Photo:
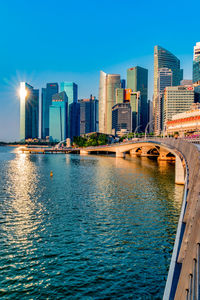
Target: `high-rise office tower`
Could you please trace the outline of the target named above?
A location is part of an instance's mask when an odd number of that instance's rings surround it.
[[[102,133],[111,134],[112,132],[112,108],[116,103],[116,91],[115,93],[116,88],[120,88],[121,86],[120,75],[116,74],[107,74],[102,71],[100,73],[99,95],[99,132]]]
[[[182,86],[187,85],[192,85],[193,83],[193,81],[189,79],[183,79],[182,81],[181,79],[180,85],[184,85]]]
[[[78,85],[76,83],[72,82],[61,82],[60,87],[60,92],[65,91],[66,94],[68,98],[68,106],[71,104],[73,103],[77,103],[78,99]],[[70,129],[70,125],[72,121],[70,117],[70,111],[69,106],[68,108],[68,137],[72,136],[71,135],[71,132],[74,131]],[[75,108],[79,106],[74,106],[74,109],[77,109]],[[72,116],[74,115],[73,113]]]
[[[125,79],[121,79],[121,88],[125,89],[126,87],[126,80]]]
[[[30,138],[38,138],[39,132],[39,91],[38,89],[34,89],[32,86],[25,82],[21,82],[20,85],[20,140],[24,140]]]
[[[200,42],[197,42],[195,46],[194,47],[194,53],[193,58],[194,60],[198,58],[200,55]]]
[[[58,84],[56,83],[47,83],[46,86],[46,88],[42,88],[41,101],[42,110],[41,119],[42,138],[44,138],[45,139],[48,135],[49,137],[49,108],[52,103],[52,97],[53,95],[58,93]]]
[[[153,102],[150,100],[148,100],[148,122],[150,123],[148,128],[148,132],[151,133],[153,132]]]
[[[52,104],[49,109],[49,135],[52,140],[56,142],[62,141],[67,138],[68,117],[68,108],[67,101],[68,99],[65,92],[61,92],[52,96]]]
[[[112,130],[113,128],[116,134],[118,131],[125,130],[129,132],[133,131],[132,130],[132,119],[131,108],[130,103],[117,103],[119,104],[115,104],[112,109]]]
[[[167,68],[171,70],[172,72],[172,86],[176,86],[180,85],[180,82],[183,78],[183,71],[180,67],[180,61],[177,57],[167,50],[159,46],[155,46],[154,49],[154,92],[153,105],[154,123],[157,118],[158,120],[157,114],[160,112],[156,110],[158,106],[156,102],[158,99],[158,95],[159,91],[158,88],[158,84],[159,70],[162,68]],[[157,127],[154,129],[157,130]],[[155,128],[155,123],[154,126]]]
[[[80,136],[80,103],[76,102],[74,102],[69,105],[69,122],[70,126],[69,137],[70,137],[72,141],[75,136]]]
[[[132,89],[133,92],[140,92],[140,117],[139,115],[140,120],[141,130],[144,131],[146,126],[148,122],[148,105],[147,101],[148,97],[148,70],[144,68],[137,66],[136,67],[130,68],[127,71],[127,89]]]
[[[76,83],[72,82],[61,82],[60,87],[60,92],[65,91],[66,94],[68,98],[68,105],[69,105],[73,102],[77,102],[78,100],[78,85]]]
[[[183,112],[188,111],[193,103],[199,100],[199,94],[200,92],[198,87],[190,86],[176,86],[174,87],[167,87],[165,88],[164,99],[164,129],[166,126],[166,122],[172,119],[172,116],[178,113],[182,113]]]
[[[83,99],[79,100],[80,106],[80,134],[84,134],[92,132],[98,132],[98,100],[94,97],[91,95],[89,99]]]
[[[200,42],[199,42],[195,44],[197,45],[195,46],[194,47],[193,64],[193,83],[200,85]]]
[[[138,125],[139,126],[141,127],[140,120],[140,92],[133,92],[133,90],[131,89],[116,88],[116,104],[125,103],[129,103],[131,108],[132,114],[132,129],[130,130],[134,131]]]
[[[154,131],[156,135],[162,134],[161,133],[163,129],[163,111],[164,93],[164,89],[169,86],[172,86],[173,75],[171,70],[167,68],[160,68],[158,71],[157,95],[157,99],[155,99],[155,109],[156,111],[154,123]]]
[[[142,127],[141,120],[141,108],[140,102],[141,104],[141,98],[139,90],[138,92],[131,92],[130,97],[130,104],[132,112],[132,131],[134,132],[137,126],[138,128],[139,126],[138,130],[140,131]],[[147,112],[147,116],[148,118],[148,114]],[[148,110],[148,105],[147,108]]]

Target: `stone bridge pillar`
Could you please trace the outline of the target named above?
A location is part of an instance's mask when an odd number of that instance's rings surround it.
[[[142,146],[142,149],[141,156],[148,156],[148,152],[151,148],[152,147],[148,147]]]
[[[175,170],[175,183],[178,184],[185,184],[185,174],[183,165],[181,160],[179,156],[177,155],[176,154]]]
[[[159,155],[158,160],[163,161],[169,161],[174,160],[174,157],[172,156],[167,157],[167,154],[169,154],[169,151],[165,151],[161,149]]]
[[[125,152],[120,152],[117,148],[116,151],[116,157],[119,158],[125,158]]]
[[[80,150],[80,155],[86,155],[90,154],[90,152],[85,150]]]
[[[131,148],[130,153],[131,158],[133,156],[135,156],[139,153],[136,152],[137,148],[133,149],[132,150]]]

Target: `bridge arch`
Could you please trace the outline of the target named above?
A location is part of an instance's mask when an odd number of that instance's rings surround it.
[[[185,174],[184,165],[185,167],[184,158],[180,154],[180,153],[171,147],[155,140],[140,140],[138,141],[132,141],[128,142],[109,145],[100,146],[92,147],[88,147],[80,150],[80,154],[89,154],[93,152],[102,153],[108,152],[116,153],[116,157],[124,158],[126,153],[128,152],[132,155],[148,156],[156,156],[158,160],[175,161],[175,183],[180,184],[185,184]],[[154,151],[154,155],[153,154]]]

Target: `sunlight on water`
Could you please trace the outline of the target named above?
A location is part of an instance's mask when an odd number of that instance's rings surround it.
[[[147,299],[162,298],[166,278],[171,256],[182,199],[183,187],[174,183],[174,165],[169,163],[152,161],[147,158],[132,158],[127,156],[125,160],[121,158],[108,157],[69,155],[33,155],[23,154],[10,148],[0,147],[1,184],[0,199],[0,297],[7,299],[55,299],[59,298],[78,299]],[[50,171],[54,172],[50,179]]]

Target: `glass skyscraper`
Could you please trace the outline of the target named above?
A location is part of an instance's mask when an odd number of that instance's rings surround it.
[[[156,112],[154,123],[154,131],[156,135],[158,135],[162,132],[163,128],[163,114],[164,106],[163,108],[164,98],[164,91],[166,87],[172,86],[173,75],[171,70],[167,68],[160,68],[158,72],[158,82],[157,87],[158,89],[157,94],[157,98],[155,104],[155,109],[157,113]]]
[[[72,82],[61,82],[60,87],[60,92],[65,91],[66,94],[68,98],[68,105],[69,105],[74,102],[77,102],[78,100],[78,85],[76,83]]]
[[[114,130],[115,134],[119,131],[124,130],[126,130],[126,132],[131,132],[132,130],[132,114],[131,107],[129,103],[119,103],[115,105],[114,105],[112,109],[112,129]]]
[[[85,134],[93,132],[98,132],[98,100],[94,97],[91,95],[89,99],[83,99],[79,100],[80,106],[80,134]]]
[[[74,137],[75,136],[80,136],[80,103],[74,102],[69,105],[69,119],[70,127],[69,136],[72,141]]]
[[[52,104],[49,109],[49,133],[50,139],[56,142],[62,141],[63,140],[67,138],[68,120],[68,112],[67,97],[65,92],[61,92],[54,95],[53,94],[52,100]]]
[[[195,47],[194,45],[194,49],[193,64],[193,83],[195,83],[199,85],[200,85],[200,42],[199,42],[195,44],[197,45]]]
[[[41,103],[42,109],[41,120],[42,134],[42,138],[47,138],[45,137],[49,136],[49,108],[52,103],[52,97],[53,95],[58,93],[58,84],[56,83],[47,83],[46,86],[46,88],[42,88],[42,95],[41,93],[42,99],[42,105]]]
[[[69,105],[73,103],[77,103],[78,99],[78,85],[76,83],[72,82],[61,82],[60,87],[60,92],[65,91],[66,94],[68,98],[68,105],[69,107]],[[73,123],[73,127],[74,125],[73,116],[77,114],[72,113],[72,118],[70,118],[70,108],[68,107],[68,131],[68,137],[71,137],[71,132],[73,132],[73,129],[69,128],[71,127],[71,123]],[[79,106],[74,106],[73,112],[77,107]]]
[[[141,128],[142,131],[144,131],[146,126],[148,122],[148,101],[147,103],[148,97],[148,70],[144,68],[137,66],[136,67],[130,68],[127,71],[127,89],[132,89],[133,92],[140,92],[140,111],[139,116]]]
[[[137,126],[141,125],[140,122],[140,105],[141,101],[140,96],[140,92],[133,92],[133,90],[131,89],[116,88],[116,104],[126,103],[130,103],[130,105],[132,113],[132,126],[131,131],[133,131],[135,130]]]
[[[38,138],[39,132],[39,91],[38,89],[34,89],[32,86],[25,82],[21,82],[20,85],[20,140]]]
[[[126,80],[125,79],[121,79],[121,88],[125,89],[126,87]]]
[[[116,74],[107,74],[102,71],[100,73],[99,95],[99,132],[102,133],[108,134],[112,134],[112,108],[116,103],[116,89],[121,87],[121,84],[120,75]]]
[[[167,68],[171,70],[172,72],[172,86],[176,86],[180,85],[180,82],[183,78],[183,71],[180,67],[180,61],[177,57],[167,50],[159,46],[155,46],[154,49],[154,93],[153,104],[154,124],[154,130],[158,130],[155,127],[155,120],[158,119],[157,114],[160,112],[157,110],[158,104],[157,106],[156,101],[158,101],[158,96],[159,92],[158,85],[159,70],[162,68]]]

